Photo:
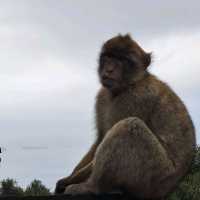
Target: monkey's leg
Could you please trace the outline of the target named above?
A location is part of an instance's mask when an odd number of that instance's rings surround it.
[[[86,166],[93,160],[94,156],[94,155],[99,144],[99,142],[97,139],[93,145],[92,145],[87,154],[86,154],[75,168],[72,173],[72,175],[76,173],[76,172],[80,170]]]
[[[92,173],[87,182],[69,187],[65,192],[74,194],[87,193],[105,193],[120,188],[137,197],[144,198],[159,198],[164,196],[168,191],[171,185],[165,185],[165,181],[174,173],[174,167],[172,162],[168,157],[167,153],[156,137],[146,125],[143,121],[135,117],[130,117],[119,122],[110,129],[97,149],[95,156],[93,169]]]
[[[174,170],[173,162],[170,160],[166,151],[157,138],[146,125],[143,121],[135,117],[131,117],[126,119],[122,120],[112,127],[97,150],[94,163],[94,168],[90,180],[98,189],[100,191],[109,191],[116,188],[122,188],[133,194],[135,194],[139,197],[155,198],[164,195],[167,191],[166,186],[162,185],[162,181],[166,179],[173,174]]]

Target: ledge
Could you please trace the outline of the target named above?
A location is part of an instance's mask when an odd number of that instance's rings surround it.
[[[125,195],[119,194],[103,194],[101,195],[80,195],[76,196],[66,195],[59,195],[41,196],[0,196],[0,200],[126,200],[130,199],[127,196],[125,199]],[[132,200],[137,200],[134,198],[130,198]]]

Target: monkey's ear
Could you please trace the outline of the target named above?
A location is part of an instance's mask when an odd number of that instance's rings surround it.
[[[146,68],[151,64],[152,57],[152,53],[145,53],[144,56],[143,61],[145,69]]]

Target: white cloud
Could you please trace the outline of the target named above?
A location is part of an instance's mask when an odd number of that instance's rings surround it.
[[[167,82],[174,87],[180,91],[186,92],[192,90],[198,90],[200,86],[200,81],[199,77],[200,69],[199,48],[200,42],[200,30],[192,32],[178,32],[175,34],[163,35],[160,37],[153,39],[147,46],[153,50],[153,58],[154,62],[153,62],[151,71]]]
[[[48,108],[53,109],[56,107],[62,109],[63,106],[67,106],[69,108],[77,108],[75,109],[81,108],[73,103],[75,103],[74,98],[84,98],[83,94],[89,90],[94,89],[97,81],[94,80],[94,73],[89,74],[90,70],[82,70],[81,67],[75,66],[79,63],[74,63],[62,62],[58,60],[48,59],[40,63],[35,62],[33,66],[16,75],[0,75],[1,83],[0,88],[0,92],[1,100],[0,98],[1,117],[5,113],[15,112],[16,108],[20,108],[22,110],[34,110],[36,106],[39,113],[39,109],[44,110]],[[91,81],[93,83],[91,86]]]

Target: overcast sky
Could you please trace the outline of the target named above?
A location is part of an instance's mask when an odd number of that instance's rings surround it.
[[[125,34],[129,32],[136,41],[147,51],[153,51],[153,61],[150,71],[158,76],[172,87],[185,103],[193,119],[197,132],[198,143],[200,143],[199,131],[200,127],[200,96],[199,92],[200,86],[200,22],[200,1],[175,0],[162,1],[156,0],[149,1],[142,0],[138,1],[132,0],[121,1],[117,0],[61,0],[57,1],[49,0],[0,0],[0,146],[3,147],[2,161],[0,165],[0,180],[7,177],[15,178],[21,186],[25,186],[35,178],[39,179],[52,190],[57,180],[62,177],[68,175],[92,143],[95,133],[93,116],[95,95],[100,87],[96,73],[98,55],[103,42],[119,33]]]

